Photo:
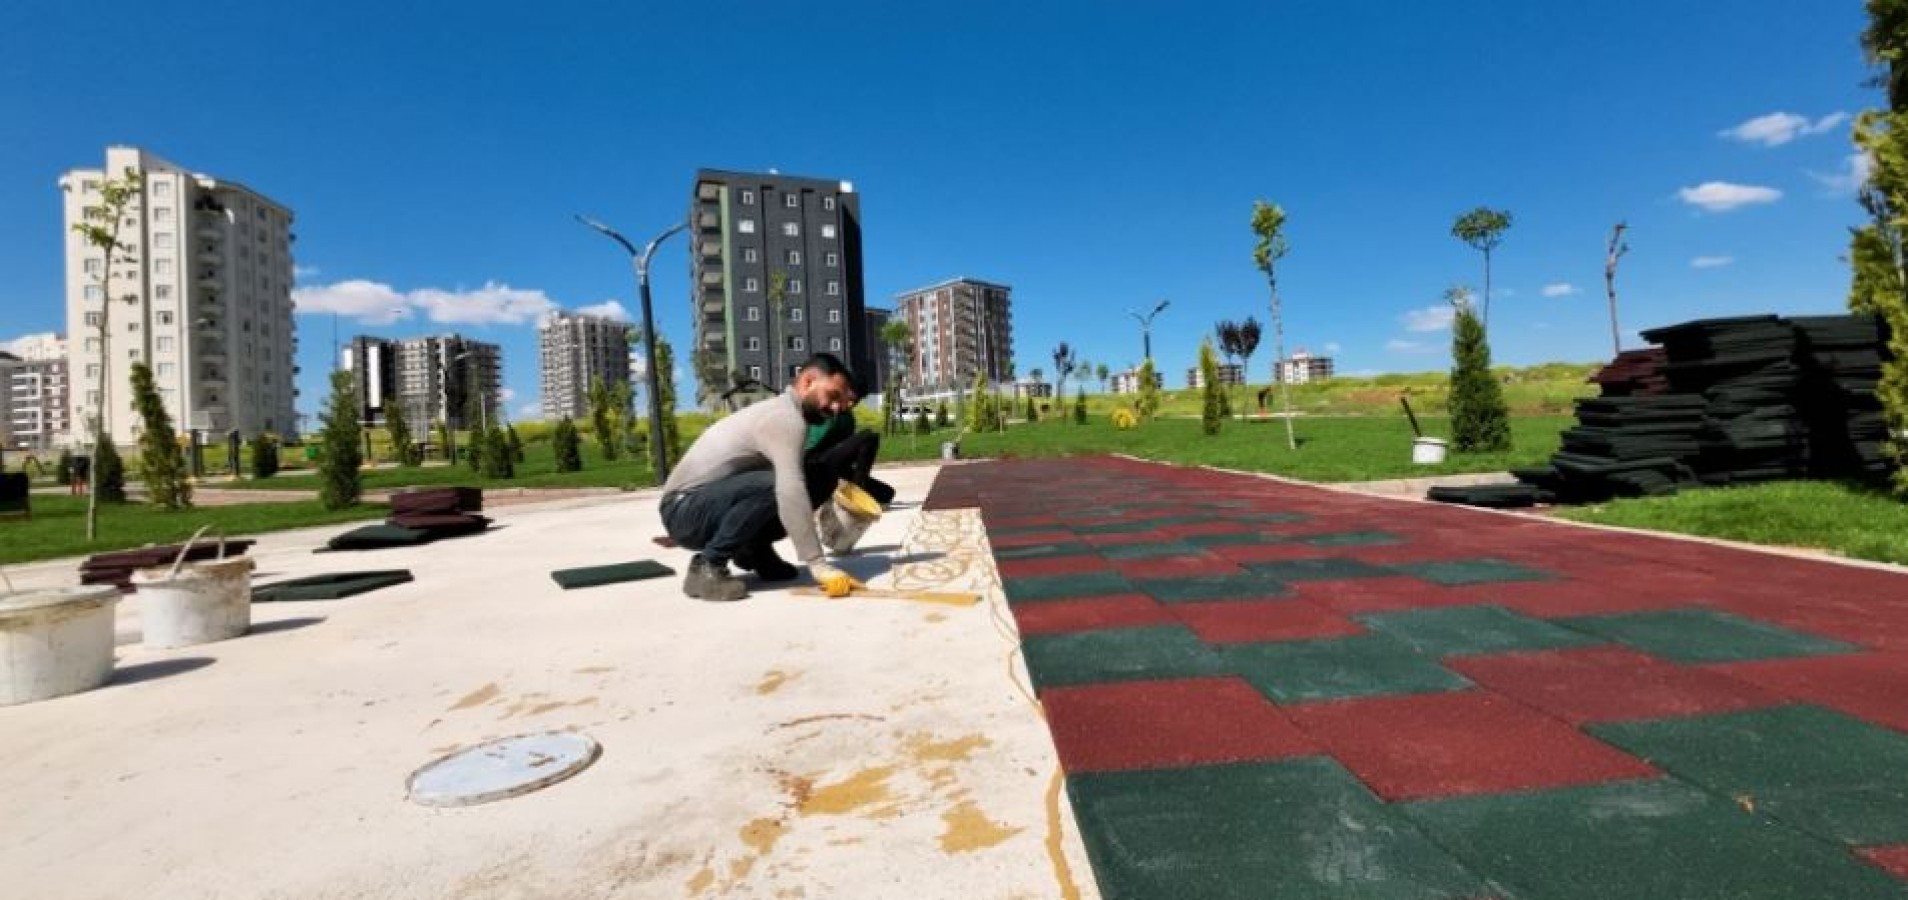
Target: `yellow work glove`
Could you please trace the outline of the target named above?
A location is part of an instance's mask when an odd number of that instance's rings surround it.
[[[856,582],[848,573],[827,564],[818,562],[811,566],[811,573],[823,593],[830,598],[838,598],[848,596]]]

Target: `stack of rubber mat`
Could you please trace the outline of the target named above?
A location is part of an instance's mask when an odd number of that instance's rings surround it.
[[[1434,501],[1489,508],[1520,508],[1533,506],[1540,502],[1554,502],[1554,495],[1531,484],[1513,483],[1503,484],[1454,486],[1434,486],[1428,491],[1427,498]]]
[[[1590,377],[1589,381],[1599,385],[1601,395],[1605,397],[1651,395],[1662,394],[1668,390],[1668,381],[1662,370],[1667,361],[1663,348],[1652,348],[1623,351],[1606,366]]]
[[[1695,321],[1643,332],[1644,338],[1662,344],[1669,361],[1665,368],[1673,393],[1700,396],[1707,401],[1700,450],[1691,464],[1701,482],[1712,485],[1802,477],[1810,473],[1810,441],[1808,423],[1801,414],[1805,372],[1798,360],[1799,336],[1795,326],[1777,316],[1752,316]]]
[[[363,526],[337,535],[328,542],[327,550],[362,550],[417,545],[443,538],[479,533],[487,529],[490,519],[477,513],[482,509],[482,492],[480,488],[442,487],[412,489],[392,494],[390,500],[393,511],[384,524]]]
[[[134,570],[172,565],[179,556],[181,545],[155,545],[140,548],[96,554],[84,560],[81,566],[81,583],[85,585],[108,584],[116,586],[123,593],[132,593],[131,577]],[[195,543],[186,555],[186,562],[197,562],[219,558],[221,545],[216,541]],[[224,555],[228,557],[243,555],[255,542],[249,539],[224,541]]]
[[[1790,320],[1801,336],[1801,358],[1808,370],[1806,411],[1811,437],[1811,461],[1813,473],[1824,477],[1862,477],[1884,474],[1889,466],[1886,447],[1887,428],[1877,390],[1886,353],[1886,326],[1877,315],[1797,317]]]

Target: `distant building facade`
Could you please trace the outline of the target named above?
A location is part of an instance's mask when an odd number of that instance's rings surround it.
[[[1274,370],[1282,383],[1301,384],[1327,380],[1333,377],[1334,365],[1332,357],[1316,356],[1301,348],[1292,354],[1290,358],[1278,361]]]
[[[539,326],[540,405],[543,418],[554,421],[564,418],[583,419],[590,414],[589,394],[593,385],[600,384],[607,386],[629,381],[633,377],[630,338],[632,331],[630,323],[606,317],[560,312],[543,319]]]
[[[967,278],[958,278],[902,293],[896,296],[895,315],[910,326],[912,352],[905,369],[910,396],[939,394],[967,389],[981,372],[992,384],[1013,381],[1013,354],[1011,286]]]
[[[64,342],[54,339],[49,348],[14,347],[18,355],[0,354],[0,445],[17,449],[41,450],[71,445],[72,437],[69,363],[64,354]]]
[[[341,350],[341,366],[352,374],[360,423],[379,426],[387,422],[387,406],[400,403],[407,426],[421,439],[436,422],[448,422],[451,428],[468,430],[499,422],[502,361],[500,346],[451,334],[398,340],[358,336]]]
[[[1244,371],[1242,365],[1234,363],[1220,363],[1217,367],[1217,380],[1223,386],[1235,386],[1244,384]],[[1204,377],[1199,366],[1195,365],[1188,368],[1186,372],[1186,383],[1189,388],[1200,389],[1204,387]]]

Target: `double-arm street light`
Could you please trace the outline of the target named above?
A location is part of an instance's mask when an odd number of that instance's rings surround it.
[[[659,367],[657,363],[657,337],[653,319],[649,279],[650,262],[654,252],[665,239],[689,227],[687,220],[672,225],[650,241],[639,251],[633,243],[609,226],[597,220],[578,214],[577,221],[605,235],[623,247],[630,256],[639,287],[649,411],[649,439],[652,467],[659,484],[668,478],[670,462],[663,436]]]
[[[1141,323],[1142,329],[1144,354],[1143,359],[1151,360],[1150,339],[1150,332],[1153,319],[1169,306],[1170,300],[1162,299],[1150,312],[1143,315],[1136,311],[1128,310],[1129,314]]]

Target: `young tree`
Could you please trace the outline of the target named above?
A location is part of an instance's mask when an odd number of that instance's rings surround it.
[[[1273,377],[1280,389],[1281,412],[1288,440],[1288,449],[1296,450],[1297,446],[1291,414],[1289,386],[1278,369],[1285,357],[1284,335],[1281,302],[1278,291],[1276,272],[1277,264],[1290,249],[1283,228],[1287,216],[1280,206],[1261,200],[1255,202],[1252,220],[1252,229],[1258,239],[1253,252],[1255,264],[1267,279],[1270,296],[1270,311],[1275,337],[1275,361]]]
[[[582,460],[580,450],[580,440],[574,421],[566,415],[557,424],[552,439],[555,462],[554,466],[556,472],[573,472],[582,470]]]
[[[674,375],[673,348],[666,338],[658,334],[656,343],[657,347],[658,382],[663,440],[672,464],[680,461],[682,454],[682,445],[680,429],[676,413],[677,393]]]
[[[926,435],[930,433],[932,428],[928,413],[925,408],[919,410],[915,418],[915,433],[918,435]],[[941,411],[945,411],[944,405]]]
[[[590,386],[587,393],[593,434],[600,451],[606,461],[613,461],[619,456],[614,427],[614,401],[610,386],[597,379]]]
[[[1052,355],[1055,371],[1055,397],[1064,397],[1064,389],[1067,378],[1073,373],[1078,362],[1075,352],[1066,341],[1062,341],[1054,349]]]
[[[1621,257],[1629,251],[1629,247],[1622,237],[1628,226],[1622,221],[1614,226],[1606,255],[1605,268],[1606,290],[1613,348],[1613,357],[1622,353],[1617,310],[1617,294],[1615,282],[1618,263]]]
[[[387,396],[383,402],[383,406],[387,435],[392,445],[400,467],[411,468],[419,466],[422,461],[422,455],[412,434],[401,402],[394,398]]]
[[[1100,383],[1102,395],[1107,392],[1109,379],[1111,374],[1109,367],[1106,364],[1102,363],[1097,365],[1095,372],[1097,379]]]
[[[331,374],[331,391],[322,418],[319,458],[320,485],[318,498],[325,509],[340,509],[358,504],[362,491],[362,436],[357,412],[352,372],[340,370]]]
[[[1908,82],[1908,0],[1868,0],[1869,25],[1861,37],[1867,63],[1880,69],[1875,80],[1884,88],[1887,109],[1863,111],[1856,120],[1853,139],[1870,161],[1869,173],[1857,196],[1870,222],[1853,230],[1849,256],[1852,272],[1849,306],[1852,312],[1878,315],[1887,323],[1892,358],[1885,361],[1877,390],[1889,434],[1897,436],[1891,445],[1897,464],[1892,481],[1897,492],[1908,496],[1908,442],[1899,436],[1908,434],[1908,231]]]
[[[143,187],[143,175],[129,167],[120,178],[108,178],[101,181],[99,202],[84,207],[82,221],[71,226],[92,249],[100,253],[99,265],[92,278],[100,289],[100,308],[88,311],[88,317],[94,319],[100,355],[99,402],[92,409],[93,460],[88,472],[91,482],[86,518],[86,536],[89,541],[97,538],[97,501],[124,502],[123,468],[112,442],[106,411],[111,409],[110,332],[110,313],[114,301],[133,303],[137,296],[115,298],[112,292],[112,274],[116,264],[137,262],[131,246],[120,241],[121,228],[126,219],[125,210],[140,197]],[[117,472],[118,485],[108,485],[102,477]]]
[[[1033,423],[1038,421],[1038,412],[1033,396],[1030,394],[1025,397],[1023,417],[1028,423]]]
[[[770,309],[770,324],[775,372],[768,382],[772,389],[779,391],[785,389],[789,379],[784,357],[784,320],[786,305],[788,275],[783,270],[770,271],[767,297]]]
[[[485,432],[479,448],[482,460],[480,472],[484,477],[494,479],[510,479],[514,477],[514,455],[511,451],[507,437],[502,429],[493,427]]]
[[[938,401],[935,411],[932,427],[941,428],[951,427],[952,422],[946,400]],[[921,411],[920,418],[924,421],[928,418],[925,409]]]
[[[1160,404],[1160,383],[1152,360],[1148,358],[1141,363],[1137,375],[1139,393],[1136,405],[1139,416],[1142,420],[1149,420],[1156,414]]]
[[[1224,390],[1219,381],[1218,360],[1210,340],[1202,340],[1198,351],[1197,362],[1202,381],[1202,429],[1205,435],[1212,436],[1219,434],[1224,418],[1223,404]]]
[[[517,463],[522,463],[526,461],[524,446],[519,434],[513,423],[506,426],[505,433],[513,461]]]
[[[1083,388],[1076,388],[1076,398],[1073,407],[1073,422],[1077,425],[1084,425],[1088,420],[1088,413]]]
[[[1507,210],[1496,210],[1480,206],[1457,217],[1451,229],[1451,234],[1483,254],[1484,264],[1484,296],[1482,325],[1487,331],[1491,300],[1491,266],[1492,252],[1501,243],[1504,233],[1512,224],[1512,214]]]
[[[1221,320],[1216,323],[1214,333],[1218,343],[1218,349],[1224,356],[1229,365],[1241,365],[1241,372],[1243,376],[1243,367],[1238,361],[1243,338],[1240,324],[1231,320]],[[1231,414],[1228,390],[1222,394],[1226,416]]]
[[[1459,295],[1453,326],[1453,368],[1451,374],[1450,406],[1452,418],[1453,446],[1460,452],[1509,450],[1511,446],[1507,409],[1501,387],[1491,369],[1490,351],[1485,330],[1467,298]]]
[[[972,385],[973,399],[971,404],[969,430],[978,433],[994,430],[994,415],[989,402],[992,396],[988,389],[988,384],[984,370],[975,372],[975,378]]]
[[[144,361],[132,363],[130,375],[135,409],[142,423],[138,442],[142,477],[151,505],[169,510],[191,507],[192,486],[185,470],[185,462],[169,415],[155,385],[151,368]]]
[[[897,412],[902,402],[903,388],[907,385],[913,369],[912,330],[905,319],[891,318],[883,324],[879,334],[882,345],[889,349],[891,363],[898,358],[903,365],[890,367],[884,406],[885,431],[891,433],[897,430]]]
[[[258,480],[273,477],[279,469],[279,442],[273,435],[261,433],[252,438],[249,445],[252,478]]]
[[[74,457],[70,450],[62,449],[55,465],[55,479],[61,486],[70,487],[74,480]]]

